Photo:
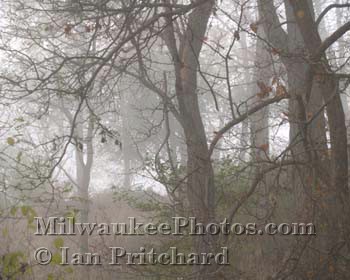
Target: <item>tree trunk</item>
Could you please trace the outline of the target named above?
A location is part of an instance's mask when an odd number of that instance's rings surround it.
[[[214,180],[214,173],[210,157],[205,129],[203,123],[198,102],[197,87],[197,81],[198,61],[208,23],[215,1],[211,0],[207,0],[193,10],[189,16],[187,29],[178,51],[174,32],[172,19],[168,19],[167,38],[166,42],[173,59],[174,63],[176,79],[175,83],[181,125],[183,129],[187,148],[187,194],[190,205],[190,214],[197,218],[197,221],[206,224],[214,220],[215,216],[214,193],[215,193]],[[207,235],[202,237],[193,239],[193,246],[197,253],[215,252],[216,247]],[[214,267],[202,266],[194,266],[195,279],[215,279],[215,275],[207,273]]]
[[[280,26],[273,2],[269,0],[260,0],[260,9],[264,17],[263,25],[271,44],[278,49],[281,55],[281,59],[287,70],[289,93],[292,97],[289,104],[290,138],[291,150],[294,159],[308,164],[308,168],[293,166],[291,177],[296,193],[297,209],[304,209],[295,216],[299,219],[301,214],[306,223],[313,220],[314,205],[317,212],[317,228],[326,221],[326,229],[322,230],[328,237],[327,247],[329,253],[339,239],[339,231],[348,232],[344,213],[348,213],[347,165],[347,155],[343,152],[346,146],[344,114],[339,95],[335,93],[338,88],[336,79],[331,75],[315,75],[315,72],[322,73],[328,73],[327,62],[322,64],[320,59],[309,64],[305,58],[305,47],[311,57],[315,55],[322,42],[315,26],[311,1],[285,1],[288,35]],[[328,151],[325,131],[326,123],[324,116],[324,103],[326,106],[332,151],[330,157]],[[323,249],[324,239],[319,235],[318,248]],[[314,197],[317,190],[326,196],[323,198]],[[337,216],[342,218],[342,228],[337,222]],[[330,272],[322,271],[322,277],[328,277]],[[314,258],[313,263],[320,262]],[[331,172],[328,171],[331,162]],[[349,235],[344,234],[344,239]]]
[[[93,162],[93,146],[92,142],[93,136],[93,126],[94,126],[92,117],[90,116],[88,124],[87,134],[84,138],[83,124],[79,120],[76,124],[75,138],[76,140],[75,152],[76,158],[76,179],[78,191],[79,202],[79,222],[84,223],[89,223],[89,211],[90,207],[89,190],[91,171],[92,166]],[[84,254],[89,252],[89,237],[86,233],[80,236],[79,244],[81,253]],[[89,271],[88,267],[84,267],[81,272],[82,274],[82,279],[89,279]],[[86,154],[86,161],[83,159]],[[86,150],[85,152],[84,147]]]
[[[249,141],[249,134],[250,136],[249,129],[250,125],[249,118],[247,118],[242,122],[240,145],[241,150],[239,154],[239,160],[241,160],[244,162],[248,160],[247,156]],[[244,81],[248,84],[242,87],[243,95],[241,99],[239,101],[239,105],[241,102],[245,102],[252,96],[250,95],[255,94],[258,92],[252,92],[254,87],[254,85],[252,86],[249,82],[253,82],[251,76],[252,76],[250,72],[249,71],[245,71],[244,76]],[[248,50],[247,38],[247,34],[244,32],[241,33],[240,40],[243,50],[243,60],[241,60],[245,62],[249,61]]]
[[[332,252],[332,256],[331,261],[335,261],[338,251],[334,248],[338,248],[343,241],[347,246],[350,251],[350,230],[348,221],[349,215],[348,165],[348,157],[346,152],[347,148],[347,138],[344,112],[338,88],[339,81],[330,70],[327,59],[323,52],[334,42],[328,41],[322,42],[319,34],[309,6],[304,1],[289,1],[292,8],[306,48],[310,56],[311,80],[313,87],[317,88],[325,103],[328,120],[331,150],[330,151],[330,167],[329,182],[323,186],[324,198],[323,200],[325,209],[326,227],[325,231],[328,235],[328,252]],[[325,269],[319,279],[327,279],[334,274]],[[329,160],[324,160],[321,164],[327,164]]]
[[[266,163],[269,159],[269,106],[267,106],[255,113],[249,118],[251,127],[252,158],[254,177],[258,176],[266,166]],[[255,68],[255,72],[251,95],[253,106],[262,101],[264,93],[259,85],[263,84],[268,88],[270,85],[270,81],[272,78],[272,66],[273,62],[270,55],[266,49],[262,40],[258,39],[256,43]],[[257,278],[264,280],[271,274],[270,272],[272,260],[267,256],[266,251],[268,251],[271,244],[267,238],[266,238],[260,236],[255,239],[255,258]],[[260,182],[256,192],[257,197],[256,216],[259,224],[266,222],[269,211],[269,194],[271,181],[270,183],[266,177]],[[259,28],[257,33],[260,38],[265,38],[265,34],[262,28]]]
[[[121,135],[122,139],[121,141],[122,145],[123,167],[124,167],[123,174],[123,188],[130,190],[131,188],[132,183],[131,166],[131,153],[132,155],[131,138],[129,132],[128,122],[127,121],[127,116],[132,112],[129,112],[130,108],[129,107],[127,98],[126,93],[122,93],[121,100],[121,109],[122,127],[122,131]]]

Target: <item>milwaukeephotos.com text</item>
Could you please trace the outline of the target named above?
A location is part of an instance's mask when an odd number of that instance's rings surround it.
[[[90,235],[94,234],[101,235],[221,235],[262,235],[266,234],[271,235],[316,235],[316,227],[311,223],[268,223],[260,228],[256,223],[230,223],[226,218],[220,223],[215,222],[206,224],[201,223],[194,217],[172,217],[170,222],[156,223],[148,222],[150,223],[138,222],[135,217],[128,217],[128,222],[104,223],[77,223],[73,217],[50,217],[46,218],[40,217],[35,217],[36,225],[36,230],[35,235]]]

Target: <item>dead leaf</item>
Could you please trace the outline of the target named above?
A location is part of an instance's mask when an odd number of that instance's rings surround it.
[[[72,30],[72,25],[68,24],[66,24],[64,28],[64,32],[66,35],[70,35]]]
[[[261,81],[257,81],[257,84],[260,90],[260,91],[258,94],[257,92],[257,96],[262,99],[268,96],[269,94],[272,90],[272,88],[271,87],[266,85],[265,83]]]
[[[278,84],[276,88],[276,96],[282,96],[280,97],[287,95],[287,91],[284,85],[280,84]]]
[[[308,114],[307,112],[307,119],[308,121],[312,119],[313,115],[310,111]]]
[[[257,33],[258,29],[258,23],[254,22],[256,23],[251,23],[250,26],[251,30],[255,33]]]
[[[269,144],[267,143],[260,145],[260,147],[259,148],[265,152],[267,152],[269,148]]]
[[[278,83],[279,82],[279,78],[275,76],[272,81],[272,85],[274,85]]]
[[[281,51],[280,50],[276,48],[272,48],[271,51],[272,55],[280,55]]]

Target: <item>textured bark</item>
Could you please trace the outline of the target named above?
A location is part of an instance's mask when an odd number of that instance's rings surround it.
[[[341,99],[344,112],[346,120],[346,124],[348,128],[350,118],[349,113],[349,107],[346,94],[341,94]],[[336,66],[340,67],[345,61],[346,53],[345,46],[339,45],[337,64],[339,64]],[[327,37],[328,32],[327,27],[325,23],[325,19],[324,18],[319,22],[318,29],[321,38],[324,39]],[[338,8],[335,10],[336,14],[336,23],[337,28],[340,28],[342,24],[341,21],[342,16],[341,11],[342,9]],[[315,10],[319,16],[324,10],[322,6],[322,2],[315,1]],[[331,52],[331,56],[333,57],[337,57],[337,55],[336,51],[332,49]],[[341,5],[341,1],[337,0],[337,5]],[[348,137],[349,139],[349,134]]]
[[[84,134],[84,117],[83,119],[84,110],[81,110],[75,118],[71,112],[65,107],[63,99],[62,99],[59,106],[61,110],[66,117],[71,127],[74,127],[73,137],[72,140],[74,145],[75,159],[75,169],[76,173],[74,178],[66,173],[73,185],[76,185],[78,199],[76,207],[79,211],[77,219],[82,223],[89,223],[89,215],[90,207],[89,190],[94,153],[93,145],[92,141],[93,139],[94,121],[92,115],[89,115],[86,132],[86,137]],[[81,253],[89,253],[89,239],[87,234],[79,235],[79,249]],[[89,267],[84,267],[80,272],[80,279],[89,279]]]
[[[321,53],[328,47],[339,38],[344,30],[336,31],[329,37],[322,42],[319,34],[309,6],[303,1],[289,1],[291,5],[306,48],[310,56],[310,60],[311,76],[314,86],[316,86],[326,105],[330,138],[331,151],[330,160],[331,164],[328,184],[325,184],[324,204],[326,208],[326,232],[329,238],[328,245],[328,251],[335,255],[334,248],[338,247],[340,242],[344,242],[350,250],[350,235],[348,219],[349,215],[348,165],[348,157],[346,152],[347,148],[347,139],[345,121],[345,117],[338,88],[338,79],[329,70],[327,58]],[[319,279],[328,279],[332,274],[326,269]]]
[[[188,24],[183,41],[181,42],[179,50],[177,49],[175,36],[171,19],[168,22],[168,27],[166,31],[166,42],[173,59],[174,63],[176,79],[176,95],[178,103],[181,124],[183,129],[187,148],[187,194],[190,205],[190,214],[195,216],[199,222],[206,224],[213,220],[215,215],[214,206],[214,174],[209,151],[206,134],[201,115],[198,101],[197,88],[197,81],[198,61],[208,23],[215,1],[211,0],[196,2],[203,2],[190,13],[188,20]],[[212,241],[205,238],[194,238],[194,248],[198,253],[215,251],[215,246]],[[207,273],[210,267],[194,267],[196,275],[196,279],[210,279],[215,276]]]
[[[314,89],[309,96],[305,94],[310,86],[310,81],[308,73],[309,67],[303,58],[303,52],[304,44],[299,29],[295,24],[295,18],[289,2],[285,1],[287,20],[287,33],[282,29],[276,13],[276,9],[272,0],[259,0],[259,11],[262,16],[261,25],[264,29],[267,38],[274,48],[279,51],[281,60],[287,70],[288,82],[288,91],[291,96],[289,103],[290,136],[290,140],[294,148],[295,154],[302,154],[304,150],[302,140],[303,135],[300,132],[300,124],[303,119],[299,119],[301,114],[305,114],[314,119],[308,124],[307,137],[312,143],[325,146],[326,140],[324,115],[320,111],[323,105],[323,101],[319,97],[317,89]],[[311,1],[308,1],[309,5],[312,5]]]
[[[293,10],[288,1],[285,1],[287,20],[290,23],[287,25],[288,37],[288,50],[292,58],[287,60],[285,66],[287,70],[288,84],[288,90],[292,97],[289,103],[290,140],[292,156],[296,161],[307,162],[309,165],[301,167],[297,165],[292,167],[289,171],[290,181],[294,190],[295,202],[295,217],[302,222],[308,223],[312,221],[315,223],[313,212],[315,197],[314,199],[312,191],[320,177],[317,173],[314,164],[319,161],[318,154],[326,152],[326,137],[324,113],[322,107],[324,103],[316,86],[312,86],[312,81],[309,74],[310,70],[309,66],[302,57],[302,53],[304,48],[304,43],[299,29],[295,22],[295,18]],[[312,262],[312,257],[308,257],[307,262]],[[312,8],[312,1],[307,2]],[[306,94],[310,91],[309,95]]]
[[[341,98],[344,112],[346,121],[348,143],[350,143],[350,111],[348,102],[349,88],[348,86],[346,90],[345,90],[346,91],[341,93]],[[339,50],[338,68],[345,64],[346,60],[346,44],[344,41],[342,44],[338,44]],[[337,28],[340,28],[342,23],[342,12],[341,14],[342,9],[336,9]],[[337,0],[337,4],[341,6],[341,0]],[[350,151],[348,147],[348,156],[350,155]],[[340,87],[342,86],[340,83]]]
[[[347,156],[344,152],[346,149],[346,136],[345,117],[338,89],[338,79],[329,72],[329,68],[327,66],[327,61],[325,57],[319,57],[318,49],[322,48],[322,42],[311,14],[308,6],[302,1],[290,1],[295,14],[303,10],[305,16],[297,18],[297,22],[301,32],[305,45],[311,56],[312,70],[314,75],[313,80],[319,79],[315,83],[319,85],[320,92],[327,106],[326,107],[330,132],[330,139],[332,150],[331,158],[332,166],[332,171],[331,182],[335,191],[338,190],[340,194],[346,194],[347,192],[348,161]]]
[[[254,165],[254,179],[266,168],[266,163],[269,159],[269,106],[265,106],[264,108],[253,114],[250,118],[251,133],[252,153],[252,162]],[[261,102],[262,98],[258,96],[262,93],[257,83],[262,83],[267,86],[270,86],[270,82],[272,78],[272,65],[273,61],[262,40],[257,40],[256,46],[255,65],[255,72],[251,95],[253,104],[257,104]],[[255,251],[256,277],[260,279],[267,279],[270,274],[271,265],[269,265],[271,258],[267,256],[267,253],[270,241],[266,238],[260,236],[254,240],[256,249]],[[269,211],[269,199],[268,199],[270,183],[268,178],[264,177],[259,184],[256,193],[258,197],[256,211],[256,215],[259,224],[266,221]],[[266,38],[265,33],[262,28],[258,28],[258,36],[261,38]]]
[[[181,88],[177,88],[176,92],[179,105],[179,109],[184,121],[184,130],[187,147],[187,166],[189,178],[188,179],[188,194],[193,207],[192,211],[205,222],[207,222],[214,218],[214,193],[213,170],[210,160],[206,135],[199,108],[197,92],[197,73],[199,56],[202,45],[202,40],[206,31],[208,19],[211,14],[214,1],[205,1],[207,2],[193,11],[189,19],[189,25],[182,53]]]
[[[290,139],[295,142],[294,148],[294,152],[296,155],[305,153],[303,145],[303,136],[300,132],[300,122],[304,121],[304,119],[300,119],[300,114],[305,114],[307,118],[314,118],[307,126],[308,128],[307,140],[314,144],[325,147],[326,140],[325,131],[325,121],[323,111],[321,109],[324,103],[320,97],[317,88],[312,88],[310,95],[308,97],[306,93],[312,85],[310,83],[309,66],[303,58],[304,43],[299,28],[295,23],[295,19],[293,11],[288,1],[285,1],[287,21],[290,22],[287,26],[288,34],[288,51],[292,58],[284,58],[287,71],[288,81],[288,88],[289,92],[293,97],[290,102],[290,109],[289,109],[291,125],[290,134]],[[312,7],[312,2],[308,0],[308,4]],[[299,104],[301,100],[303,104]]]
[[[289,103],[290,139],[292,155],[297,161],[308,162],[308,168],[294,166],[291,170],[291,176],[296,194],[296,208],[304,210],[296,216],[310,222],[313,218],[313,213],[316,209],[317,221],[322,223],[326,222],[326,229],[321,231],[327,235],[326,239],[319,237],[316,246],[323,251],[325,243],[329,253],[334,249],[341,235],[346,239],[348,235],[347,225],[345,221],[348,211],[347,165],[346,144],[346,134],[344,114],[340,98],[337,92],[338,82],[330,72],[323,54],[324,50],[332,44],[331,39],[337,39],[346,30],[347,26],[322,42],[318,33],[314,20],[312,1],[285,1],[287,20],[287,33],[281,28],[272,0],[260,0],[260,10],[264,16],[263,27],[267,33],[269,42],[280,52],[282,61],[287,71],[288,81],[288,91],[291,96]],[[328,152],[325,129],[326,123],[323,106],[326,108],[328,126],[330,130],[331,152]],[[323,265],[322,272],[315,277],[329,277],[329,273]],[[315,198],[315,188],[326,196],[323,198]],[[311,260],[308,256],[306,261],[319,265],[318,260]],[[305,59],[306,52],[314,60],[310,61]],[[320,271],[319,267],[314,270]],[[340,217],[341,223],[338,223]]]
[[[268,122],[269,106],[267,106],[255,113],[250,117],[251,125],[251,132],[253,151],[253,162],[256,162],[259,166],[259,162],[264,161],[268,159],[269,149],[269,124]],[[255,104],[260,103],[262,99],[259,95],[261,93],[261,89],[259,88],[258,83],[262,83],[267,86],[271,85],[269,84],[272,77],[272,63],[271,57],[265,48],[264,44],[262,40],[257,40],[256,51],[255,67],[256,67],[254,84],[252,90],[252,103]],[[261,28],[258,32],[259,38],[263,38],[266,36]]]

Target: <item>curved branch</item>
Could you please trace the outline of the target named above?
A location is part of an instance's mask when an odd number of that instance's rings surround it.
[[[340,38],[347,32],[350,30],[350,21],[340,27],[331,35],[324,40],[317,50],[317,51],[314,58],[317,60],[321,58],[325,51],[335,42]]]
[[[343,8],[350,7],[350,3],[345,3],[347,4],[332,4],[326,7],[320,14],[316,21],[316,25],[319,26],[320,23],[324,17],[331,9],[336,8]]]
[[[256,106],[247,111],[247,112],[239,117],[234,119],[229,122],[222,128],[216,133],[216,135],[212,141],[209,148],[209,155],[211,156],[213,152],[215,147],[223,135],[225,133],[251,115],[262,109],[267,106],[274,103],[277,103],[282,100],[285,99],[289,98],[289,94],[286,94],[282,95],[277,95],[274,97],[270,99],[264,101],[260,103]]]

